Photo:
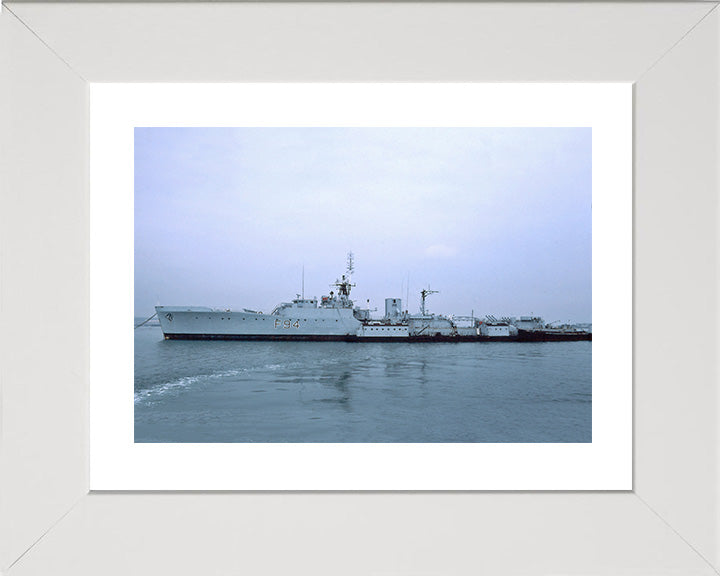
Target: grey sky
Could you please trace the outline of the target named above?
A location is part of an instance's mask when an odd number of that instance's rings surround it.
[[[149,317],[155,304],[259,309],[266,312],[301,291],[301,274],[305,265],[305,296],[321,296],[344,270],[347,251],[354,251],[356,264],[354,299],[364,306],[366,299],[381,311],[384,297],[406,297],[408,274],[410,279],[410,312],[419,309],[419,290],[428,286],[441,292],[428,299],[429,309],[437,313],[513,315],[536,313],[548,320],[591,321],[591,128],[135,128],[135,315]]]

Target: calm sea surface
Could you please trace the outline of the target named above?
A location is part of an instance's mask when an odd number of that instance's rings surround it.
[[[164,341],[159,326],[144,326],[135,330],[135,442],[591,442],[591,342],[519,343],[397,343],[185,341]]]

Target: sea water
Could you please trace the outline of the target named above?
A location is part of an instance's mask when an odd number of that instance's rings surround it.
[[[516,343],[512,342],[399,343],[190,341],[164,340],[159,326],[148,325],[135,329],[135,442],[495,442],[592,442],[591,342]]]

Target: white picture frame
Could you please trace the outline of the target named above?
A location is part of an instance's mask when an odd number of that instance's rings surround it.
[[[640,4],[310,4],[135,4],[37,4],[16,2],[4,6],[0,19],[0,79],[11,89],[2,93],[2,275],[1,310],[3,445],[0,569],[7,574],[207,572],[414,574],[418,573],[715,574],[720,564],[717,461],[718,455],[715,311],[717,307],[717,100],[719,17],[715,2]],[[87,398],[88,289],[87,82],[168,81],[232,81],[257,81],[630,81],[635,83],[635,287],[634,490],[620,493],[284,493],[156,494],[88,493]],[[677,326],[693,338],[668,338]]]

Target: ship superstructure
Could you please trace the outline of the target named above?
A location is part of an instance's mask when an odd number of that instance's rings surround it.
[[[421,291],[420,314],[410,314],[403,310],[401,298],[385,298],[385,314],[380,318],[372,318],[370,309],[357,307],[350,297],[353,286],[352,277],[354,262],[350,252],[345,273],[331,285],[332,290],[320,299],[304,297],[304,293],[291,301],[279,304],[268,314],[248,309],[238,311],[189,306],[156,306],[156,311],[165,339],[283,340],[402,341],[413,341],[544,340],[545,325],[540,318],[533,318],[532,328],[521,318],[524,330],[514,326],[510,319],[497,320],[490,316],[482,320],[473,316],[447,316],[429,313],[426,304],[427,297],[438,292],[428,288]],[[564,331],[552,329],[552,340],[591,340],[591,333],[584,331]]]

